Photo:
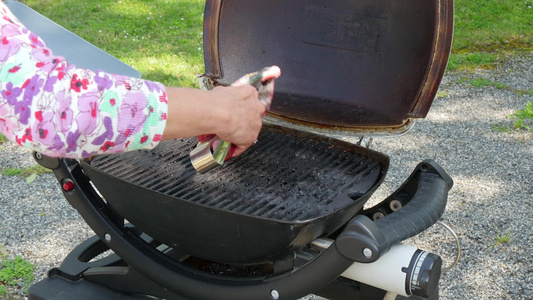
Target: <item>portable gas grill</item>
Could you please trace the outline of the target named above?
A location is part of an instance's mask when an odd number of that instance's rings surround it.
[[[276,63],[284,73],[276,83],[276,90],[271,109],[257,143],[244,154],[205,174],[198,174],[190,163],[189,154],[198,142],[195,138],[163,142],[153,150],[98,156],[85,160],[57,159],[34,153],[35,159],[42,165],[53,170],[69,202],[97,234],[73,250],[60,267],[49,270],[50,277],[30,287],[30,299],[154,299],[296,299],[312,293],[335,299],[379,299],[396,294],[437,300],[442,261],[439,256],[399,243],[431,227],[442,216],[453,181],[434,160],[422,161],[396,192],[372,208],[364,209],[364,205],[385,178],[389,163],[388,156],[340,139],[347,136],[364,137],[405,133],[413,124],[412,119],[425,117],[434,98],[447,63],[452,38],[453,18],[453,0],[371,1],[283,1],[207,0],[204,17],[204,55],[206,72],[201,80],[204,86],[228,85],[242,75]]]

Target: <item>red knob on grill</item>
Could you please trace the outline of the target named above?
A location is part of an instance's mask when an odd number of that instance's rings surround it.
[[[68,192],[74,189],[75,186],[73,182],[72,181],[69,181],[65,182],[62,186],[63,190],[67,192]]]

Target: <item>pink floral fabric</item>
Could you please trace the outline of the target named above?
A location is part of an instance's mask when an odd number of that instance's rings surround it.
[[[5,5],[0,1],[0,130],[6,137],[20,145],[50,156],[58,157],[81,158],[104,153],[122,152],[131,150],[153,148],[160,142],[166,122],[167,110],[167,98],[164,86],[160,83],[134,78],[77,68],[67,63],[63,57],[53,55],[38,36],[28,30],[16,19]]]

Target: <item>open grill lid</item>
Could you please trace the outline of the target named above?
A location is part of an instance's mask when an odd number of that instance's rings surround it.
[[[453,7],[451,0],[418,0],[406,1],[384,0],[336,1],[304,0],[287,1],[207,0],[204,19],[204,59],[207,77],[222,85],[228,85],[245,73],[255,71],[265,66],[278,65],[282,71],[282,77],[276,81],[276,91],[269,116],[271,122],[317,131],[340,132],[400,133],[407,130],[410,118],[422,118],[426,116],[434,98],[448,60],[453,30]]]

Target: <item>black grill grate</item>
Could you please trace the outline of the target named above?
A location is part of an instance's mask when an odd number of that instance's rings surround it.
[[[344,143],[319,141],[276,131],[263,131],[259,138],[259,142],[244,154],[227,162],[224,166],[204,174],[198,174],[190,164],[189,153],[196,143],[196,139],[168,141],[161,143],[157,148],[150,151],[138,151],[120,154],[98,156],[91,162],[91,166],[101,171],[126,182],[182,200],[223,210],[265,218],[283,221],[302,221],[317,218],[350,205],[359,197],[367,193],[381,174],[382,168],[379,161],[346,147]]]

